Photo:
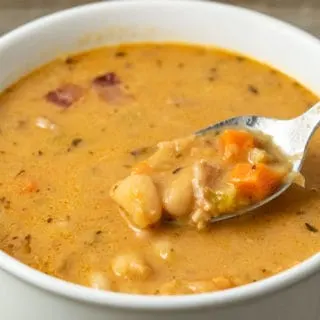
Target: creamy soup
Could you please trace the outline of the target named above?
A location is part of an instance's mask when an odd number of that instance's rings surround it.
[[[253,114],[283,118],[293,117],[307,110],[318,98],[293,80],[271,68],[241,56],[213,49],[173,44],[137,44],[104,48],[79,55],[56,60],[25,77],[0,96],[0,248],[17,259],[45,273],[73,282],[98,289],[143,294],[185,294],[221,290],[263,279],[289,268],[318,252],[320,248],[320,214],[320,169],[318,162],[320,155],[320,133],[316,133],[310,145],[303,171],[307,187],[294,186],[279,198],[255,212],[236,219],[210,225],[200,232],[190,224],[164,223],[156,227],[142,230],[127,222],[118,204],[109,196],[112,186],[126,177],[148,156],[149,148],[161,142],[188,136],[199,129],[229,117],[245,114]]]

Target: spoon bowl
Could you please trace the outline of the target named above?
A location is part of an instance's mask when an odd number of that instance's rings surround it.
[[[292,161],[292,172],[299,172],[302,166],[305,155],[310,139],[320,123],[320,102],[318,102],[304,113],[301,115],[295,118],[287,120],[281,120],[253,115],[249,116],[243,116],[231,118],[209,126],[196,132],[196,135],[201,135],[209,133],[211,131],[216,131],[225,129],[229,127],[250,130],[256,130],[271,137],[274,144],[278,146]],[[289,188],[293,181],[293,179],[288,179],[278,190],[264,200],[231,213],[219,216],[212,219],[211,222],[216,222],[236,217],[258,208],[276,198]]]

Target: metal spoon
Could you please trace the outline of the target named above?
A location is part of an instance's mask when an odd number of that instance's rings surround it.
[[[272,137],[274,143],[286,154],[292,159],[292,172],[299,172],[301,168],[309,141],[318,126],[320,122],[320,102],[318,102],[306,112],[295,118],[287,120],[282,120],[257,116],[242,116],[228,119],[200,130],[195,134],[202,135],[211,131],[215,131],[230,127],[236,127],[254,130],[258,130],[263,133]],[[229,214],[223,215],[212,219],[212,222],[215,222],[228,219],[233,218],[255,209],[269,202],[277,197],[287,190],[293,181],[289,181],[282,185],[277,191],[267,198],[262,201]]]

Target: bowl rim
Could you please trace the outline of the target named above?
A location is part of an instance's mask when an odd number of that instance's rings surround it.
[[[159,296],[138,295],[98,290],[71,283],[40,272],[24,264],[0,250],[0,269],[27,283],[44,291],[73,300],[87,303],[116,308],[134,309],[149,311],[159,310],[163,311],[186,310],[215,307],[241,303],[248,300],[257,299],[288,288],[299,282],[308,278],[320,270],[320,253],[287,270],[266,279],[253,283],[223,291],[191,295]],[[182,6],[192,8],[202,6],[204,11],[209,6],[216,6],[233,12],[237,11],[250,17],[257,16],[265,23],[276,26],[294,34],[301,39],[320,46],[320,41],[315,37],[300,29],[280,20],[252,10],[228,4],[214,2],[181,0],[172,1],[168,0],[124,0],[118,1],[102,2],[84,5],[64,10],[39,18],[21,26],[10,32],[0,37],[0,48],[9,45],[13,39],[30,35],[35,30],[49,22],[56,22],[60,19],[65,19],[80,12],[98,8],[118,7],[155,6],[164,6],[171,7]]]

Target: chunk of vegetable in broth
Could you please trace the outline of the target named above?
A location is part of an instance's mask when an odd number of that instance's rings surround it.
[[[235,185],[239,192],[242,196],[247,197],[257,202],[262,200],[271,194],[280,186],[283,181],[284,173],[271,168],[272,167],[262,164],[252,165],[248,163],[239,163],[231,170],[230,177],[230,181]]]
[[[247,158],[247,154],[250,149],[253,149],[255,142],[254,136],[250,133],[243,130],[229,129],[224,130],[219,136],[219,145],[223,154],[223,158],[228,160],[237,161]]]

